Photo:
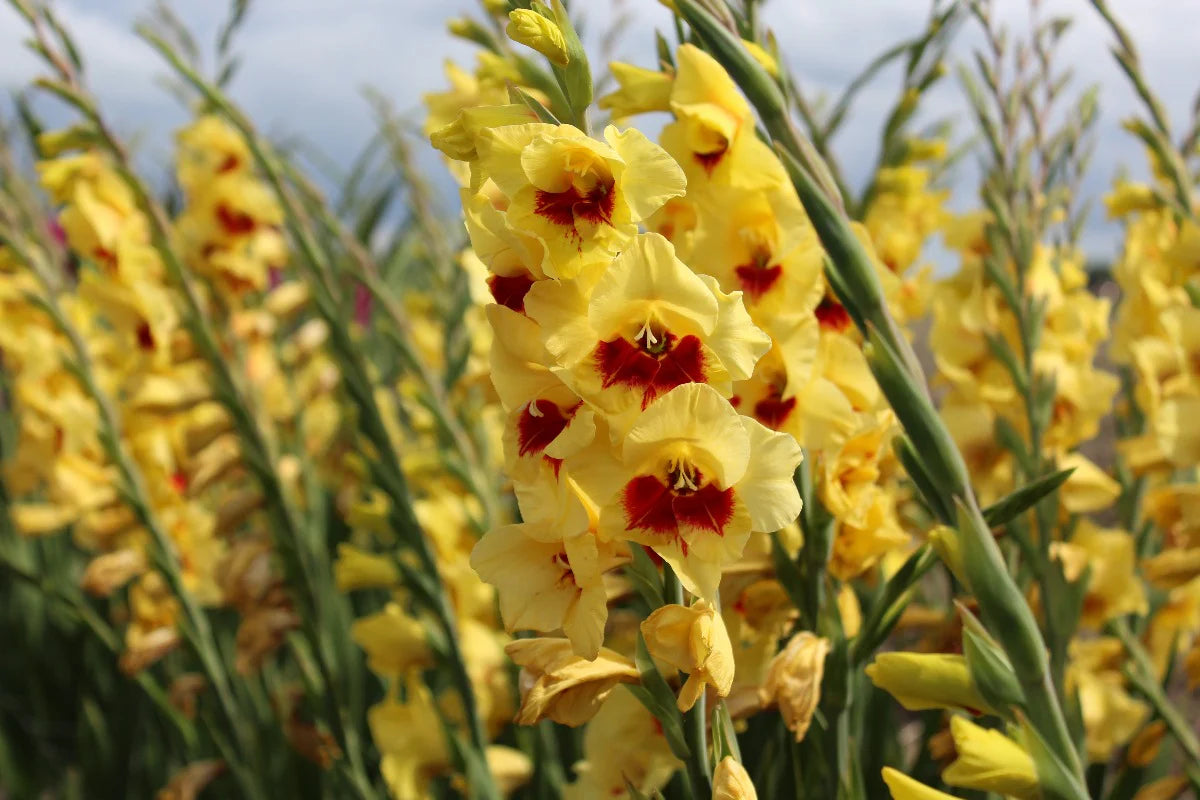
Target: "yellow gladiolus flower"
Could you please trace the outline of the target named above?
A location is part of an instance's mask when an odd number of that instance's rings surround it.
[[[427,93],[421,97],[429,112],[423,130],[428,134],[453,122],[464,109],[508,103],[508,92],[503,82],[496,83],[482,73],[473,75],[452,62],[446,61],[443,68],[451,88],[441,93]]]
[[[1026,750],[998,730],[987,730],[960,716],[953,716],[950,726],[957,758],[942,772],[943,781],[952,786],[1009,795],[1020,800],[1035,800],[1040,797],[1040,786],[1034,761]]]
[[[1078,663],[1074,661],[1068,666],[1067,677],[1068,690],[1077,692],[1086,735],[1087,756],[1090,762],[1099,763],[1108,761],[1117,749],[1129,742],[1151,713],[1146,703],[1131,696],[1125,688],[1125,679],[1116,665]]]
[[[1160,589],[1171,589],[1186,584],[1200,575],[1200,547],[1193,548],[1170,548],[1142,561],[1141,566],[1145,579]]]
[[[780,529],[798,517],[801,501],[791,477],[803,454],[794,439],[740,415],[710,386],[692,383],[674,388],[641,415],[621,444],[618,464],[596,464],[593,471],[607,470],[606,480],[620,488],[600,510],[599,531],[602,538],[631,540],[652,548],[673,567],[687,591],[709,600],[714,599],[723,565],[739,558],[752,530],[768,532]]]
[[[1166,455],[1174,464],[1181,467],[1200,463],[1200,427],[1194,423],[1200,416],[1200,391],[1194,390],[1187,393],[1180,393],[1163,400],[1158,410],[1156,429],[1159,444]]]
[[[787,178],[782,166],[769,147],[758,139],[754,130],[755,120],[752,110],[732,79],[713,57],[691,44],[684,44],[676,51],[677,70],[670,97],[670,107],[678,120],[664,128],[661,138],[664,147],[683,167],[691,192],[717,186],[751,188],[783,184]]]
[[[810,313],[822,299],[824,288],[822,277],[823,251],[790,183],[763,189],[733,189],[701,196],[697,206],[698,220],[689,263],[699,272],[716,277],[725,290],[742,290],[747,304],[766,322],[777,314],[799,315]]]
[[[1124,217],[1136,212],[1141,212],[1153,210],[1161,206],[1161,202],[1156,196],[1151,187],[1144,184],[1118,180],[1112,192],[1104,196],[1103,200],[1109,217],[1114,218]]]
[[[609,110],[615,120],[622,120],[633,115],[650,112],[669,110],[670,96],[673,84],[673,76],[656,70],[650,70],[619,62],[610,62],[609,68],[619,87],[617,90],[599,98],[598,107]]]
[[[529,107],[522,103],[491,106],[482,106],[463,109],[457,118],[448,124],[431,132],[430,141],[433,147],[452,159],[468,162],[478,159],[477,143],[481,132],[489,128],[536,122],[538,118]]]
[[[382,755],[380,767],[385,782],[393,797],[424,797],[430,780],[449,766],[450,760],[445,737],[440,733],[442,724],[438,709],[430,692],[420,680],[413,678],[408,681],[405,703],[387,699],[368,710],[368,721],[374,740]]]
[[[219,116],[205,114],[176,135],[179,147],[177,172],[180,183],[188,193],[197,191],[212,180],[214,176],[246,171],[253,163],[251,152],[240,132]]]
[[[676,258],[671,244],[659,234],[638,234],[609,266],[586,299],[578,286],[547,281],[531,287],[525,303],[530,317],[541,324],[546,345],[569,385],[578,395],[606,413],[615,429],[624,430],[647,407],[680,384],[709,383],[727,396],[732,390],[732,381],[750,378],[756,361],[770,348],[770,338],[753,324],[738,293],[726,294],[717,289],[714,279],[696,274]]]
[[[432,653],[429,648],[425,626],[418,620],[409,615],[396,603],[389,603],[382,611],[358,619],[351,626],[351,637],[367,654],[369,668],[377,674],[399,676],[414,668],[430,666],[432,662]]]
[[[520,750],[500,745],[487,745],[485,755],[488,770],[495,780],[502,794],[508,796],[527,783],[532,776],[534,767],[529,757]],[[465,794],[469,794],[469,787],[463,782],[461,786],[456,783],[455,788]]]
[[[575,278],[597,260],[604,262],[636,232],[635,224],[651,215],[669,199],[684,193],[685,175],[667,153],[634,128],[621,132],[611,125],[605,130],[603,142],[590,138],[572,126],[535,123],[483,129],[479,137],[477,167],[482,177],[490,178],[507,198],[506,220],[512,228],[538,238],[546,250],[541,267],[549,277]]]
[[[1168,546],[1200,546],[1200,483],[1186,483],[1163,486],[1148,491],[1145,498],[1145,512],[1163,532]]]
[[[1135,573],[1136,563],[1134,543],[1130,533],[1115,529],[1102,529],[1085,519],[1080,522],[1068,546],[1086,554],[1091,571],[1080,623],[1086,627],[1097,628],[1106,621],[1125,614],[1145,614],[1148,606],[1144,586]]]
[[[548,525],[523,523],[495,528],[481,538],[471,553],[471,565],[483,580],[495,586],[498,593],[501,612],[507,631],[525,629],[547,632],[563,629],[578,655],[592,660],[599,653],[608,613],[606,592],[601,573],[611,567],[615,548],[611,543],[599,543],[590,531],[564,537]]]
[[[1058,459],[1058,468],[1076,470],[1068,477],[1061,490],[1060,495],[1064,508],[1071,513],[1084,513],[1102,510],[1111,506],[1120,495],[1120,485],[1093,462],[1079,453],[1071,453]]]
[[[593,800],[597,798],[619,798],[626,794],[627,782],[645,795],[651,795],[665,787],[672,775],[681,765],[672,753],[657,719],[628,691],[619,687],[606,699],[583,733],[584,760],[575,766],[576,781],[564,787],[565,800]]]

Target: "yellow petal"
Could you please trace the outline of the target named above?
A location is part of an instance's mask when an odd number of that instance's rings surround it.
[[[947,784],[962,788],[994,792],[1026,800],[1033,800],[1040,797],[1040,787],[1033,759],[1025,749],[999,731],[983,729],[959,715],[951,718],[951,729],[957,757],[943,772],[942,777]]]
[[[897,770],[890,767],[884,767],[882,771],[883,778],[891,794],[892,800],[955,800],[953,796],[927,786]]]
[[[668,153],[635,128],[619,131],[613,126],[608,126],[604,133],[605,138],[626,164],[620,185],[622,197],[632,212],[633,221],[639,221],[648,218],[670,199],[685,194],[686,182],[683,171]]]

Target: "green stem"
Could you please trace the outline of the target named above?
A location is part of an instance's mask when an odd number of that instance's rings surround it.
[[[708,740],[706,695],[702,692],[694,707],[684,714],[684,727],[686,739],[692,755],[689,760],[688,767],[693,785],[693,790],[697,796],[705,796],[711,792],[712,767],[708,752]]]

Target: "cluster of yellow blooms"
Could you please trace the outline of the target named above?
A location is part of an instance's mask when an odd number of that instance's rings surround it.
[[[846,582],[911,545],[898,511],[904,497],[890,445],[896,423],[863,357],[861,339],[822,276],[823,251],[779,159],[755,134],[752,109],[721,66],[698,47],[682,45],[670,73],[614,63],[619,89],[599,101],[618,119],[659,110],[673,114],[657,146],[635,129],[607,128],[601,141],[570,125],[541,123],[527,105],[486,105],[485,83],[454,70],[456,89],[433,98],[427,129],[462,181],[462,201],[474,256],[489,269],[492,380],[507,418],[503,449],[523,521],[487,531],[472,554],[472,564],[497,590],[506,629],[564,633],[566,639],[518,640],[507,649],[529,677],[518,722],[548,718],[573,726],[594,719],[587,736],[618,722],[640,731],[654,720],[624,692],[610,693],[618,682],[637,680],[625,612],[608,608],[622,592],[614,570],[630,561],[632,545],[667,563],[694,601],[660,607],[640,624],[649,652],[662,665],[688,673],[677,702],[686,711],[709,686],[741,717],[777,701],[781,708],[808,692],[788,724],[802,738],[815,704],[811,682],[791,679],[798,662],[820,665],[828,643],[805,632],[779,653],[795,617],[781,584],[770,576],[770,532],[781,531],[794,553],[800,500],[792,479],[804,445],[813,463],[818,496],[836,522],[830,574]],[[883,171],[859,237],[879,247],[876,269],[901,317],[919,316],[927,293],[928,271],[906,278],[924,239],[941,225],[944,193],[930,189],[928,172],[914,162],[941,157],[938,145],[914,143],[909,161]],[[621,791],[632,773],[641,792],[662,788],[676,763],[659,735],[656,748],[639,739],[623,763],[591,749],[575,791],[586,797]],[[838,598],[852,634],[858,601],[846,585]]]
[[[791,476],[801,458],[796,440],[738,412],[738,386],[755,379],[755,368],[773,343],[754,323],[743,297],[774,304],[820,279],[818,262],[795,258],[794,245],[777,241],[780,232],[765,192],[783,193],[787,178],[747,125],[749,110],[721,69],[698,49],[684,48],[675,87],[678,117],[659,148],[638,131],[608,128],[600,141],[571,126],[540,123],[525,106],[473,107],[433,134],[435,145],[470,168],[462,196],[474,253],[490,270],[493,384],[507,415],[503,449],[523,521],[489,530],[472,552],[472,566],[497,589],[506,628],[565,633],[566,638],[518,640],[507,651],[529,676],[518,721],[530,723],[544,717],[575,726],[596,718],[644,732],[629,744],[646,791],[662,786],[675,764],[659,735],[657,748],[636,744],[653,734],[652,718],[623,692],[604,704],[618,682],[638,679],[632,661],[604,645],[612,571],[630,560],[630,546],[642,546],[671,567],[695,602],[662,606],[641,626],[651,654],[690,674],[678,704],[689,709],[708,684],[727,696],[734,678],[732,646],[716,600],[723,570],[741,558],[752,531],[771,532],[794,522],[801,504]],[[734,231],[675,223],[715,199],[758,158],[762,162],[759,188],[745,187],[764,239],[739,246]],[[621,790],[630,767],[589,750],[577,791]],[[696,92],[715,74],[733,111],[717,106],[708,121],[686,110],[689,81]],[[711,236],[710,255],[744,259],[744,278],[734,277],[739,263],[728,263],[725,285],[690,260],[698,236]],[[693,140],[705,151],[688,151]]]
[[[1022,352],[1021,332],[999,286],[985,272],[987,214],[974,212],[949,222],[946,241],[962,255],[961,270],[933,286],[930,342],[940,381],[946,386],[941,412],[967,462],[982,502],[996,502],[1029,478],[1020,475],[1013,453],[996,433],[998,419],[1029,439],[1027,399],[997,352],[996,341],[1004,342],[1014,354]],[[1113,505],[1120,491],[1118,483],[1075,449],[1096,436],[1117,390],[1117,378],[1094,365],[1097,349],[1108,338],[1109,301],[1088,292],[1079,254],[1037,245],[1020,292],[1040,299],[1043,315],[1032,362],[1035,373],[1052,379],[1053,396],[1038,458],[1074,470],[1059,493],[1064,516],[1105,510]],[[1049,545],[1068,581],[1076,581],[1090,569],[1080,622],[1085,631],[1097,631],[1111,619],[1148,610],[1145,590],[1135,574],[1134,540],[1125,530],[1101,528],[1084,517],[1071,524],[1070,539]],[[1079,697],[1090,760],[1104,763],[1137,733],[1150,712],[1146,704],[1129,696],[1120,668],[1121,644],[1114,638],[1078,638],[1071,643],[1067,682]],[[960,655],[944,655],[945,640],[933,638],[934,653],[893,653],[879,656],[867,673],[909,709],[947,708],[974,713],[993,713],[973,685],[967,659]],[[1037,773],[1027,755],[1020,761],[1023,786],[1000,787],[973,783],[950,768],[943,772],[943,780],[951,785],[1005,792],[1017,797],[1040,796]],[[961,757],[965,738],[974,737],[979,729],[963,718],[953,717],[950,730]],[[904,777],[892,775],[888,780],[895,792]],[[1012,742],[993,732],[997,742]]]
[[[1196,570],[1186,567],[1187,538],[1174,539],[1174,531],[1184,531],[1189,484],[1165,484],[1171,467],[1197,463],[1178,451],[1179,436],[1168,422],[1165,437],[1150,411],[1146,433],[1121,444],[1136,471],[1157,472],[1163,484],[1147,494],[1146,511],[1167,535],[1166,551],[1138,563],[1142,548],[1129,530],[1101,527],[1080,514],[1108,511],[1119,498],[1121,485],[1075,449],[1096,437],[1119,389],[1116,377],[1094,365],[1099,347],[1109,339],[1110,301],[1088,292],[1080,255],[1037,245],[1021,291],[1040,300],[1044,314],[1032,362],[1037,373],[1052,377],[1053,395],[1039,457],[1074,470],[1059,493],[1066,539],[1049,545],[1069,583],[1087,576],[1080,619],[1081,633],[1069,644],[1068,689],[1078,694],[1088,760],[1102,764],[1130,742],[1129,763],[1145,765],[1153,759],[1164,731],[1161,721],[1145,725],[1151,708],[1129,694],[1122,668],[1126,652],[1117,637],[1093,635],[1113,620],[1151,610],[1144,579],[1170,594],[1151,616],[1145,640],[1160,673],[1165,673],[1173,646],[1183,653],[1192,646],[1200,626]],[[995,501],[1012,491],[1020,480],[1012,451],[996,437],[997,420],[1002,420],[1028,438],[1027,409],[1010,371],[998,358],[993,340],[998,338],[1020,353],[1020,332],[998,286],[984,272],[986,213],[957,218],[947,229],[947,241],[962,253],[962,269],[933,287],[931,347],[945,391],[941,412],[968,462],[976,486],[985,502]],[[1145,369],[1170,362],[1158,375],[1171,381],[1186,362],[1168,330],[1186,338],[1188,327],[1159,322],[1194,311],[1181,284],[1173,294],[1162,281],[1167,274],[1186,280],[1187,272],[1148,267],[1171,250],[1176,229],[1169,213],[1152,202],[1149,190],[1123,185],[1108,202],[1121,213],[1140,212],[1131,224],[1125,258],[1115,272],[1124,292],[1113,339],[1115,360]],[[972,681],[967,659],[960,655],[893,653],[879,656],[867,674],[909,709],[947,708],[976,714],[993,712]],[[1007,789],[964,781],[948,768],[942,778],[950,785],[1003,791],[1016,797],[1040,796],[1036,771],[1028,757],[1011,761],[1015,783]],[[1150,373],[1139,373],[1137,400],[1148,409],[1156,408],[1155,384]],[[950,727],[959,755],[975,726],[955,716]],[[894,772],[885,777],[899,798],[912,781]],[[1137,360],[1150,353],[1167,354],[1164,361]],[[1186,371],[1176,384],[1186,393]]]
[[[1016,488],[1013,456],[995,437],[996,420],[1002,419],[1026,436],[1028,427],[1023,395],[988,339],[1001,338],[1015,354],[1021,352],[1020,331],[999,287],[986,275],[982,259],[988,252],[985,233],[989,215],[979,211],[956,219],[946,232],[947,243],[962,255],[960,271],[935,285],[932,298],[933,324],[930,340],[940,379],[949,387],[942,405],[943,416],[972,469],[972,474],[983,502],[993,502]],[[1075,449],[1098,434],[1101,419],[1111,410],[1118,379],[1094,365],[1097,349],[1107,338],[1111,303],[1089,292],[1081,254],[1038,245],[1024,277],[1024,293],[1041,299],[1045,306],[1043,322],[1033,357],[1034,371],[1053,378],[1054,390],[1051,415],[1042,437],[1040,457],[1076,469],[1061,495],[1066,509],[1074,514],[1096,511],[1110,506],[1118,495],[1118,485]]]
[[[1200,685],[1200,489],[1195,469],[1200,463],[1200,437],[1194,416],[1200,411],[1200,310],[1195,303],[1200,282],[1200,226],[1192,219],[1179,220],[1156,196],[1150,186],[1120,182],[1106,201],[1110,215],[1124,219],[1126,227],[1124,250],[1112,273],[1124,295],[1114,323],[1113,360],[1131,372],[1133,390],[1126,399],[1127,412],[1141,416],[1141,427],[1132,427],[1118,446],[1130,470],[1145,482],[1143,512],[1161,533],[1161,549],[1141,561],[1140,572],[1165,598],[1151,617],[1146,639],[1158,670],[1164,674],[1174,652],[1185,653],[1190,686]]]
[[[240,446],[228,415],[213,395],[210,374],[181,318],[179,301],[136,196],[105,156],[95,149],[61,156],[70,134],[44,135],[41,146],[54,158],[39,163],[41,182],[57,205],[72,263],[51,267],[44,287],[30,270],[7,267],[2,275],[5,303],[0,335],[20,414],[20,439],[6,473],[7,484],[19,495],[41,498],[14,507],[15,524],[26,535],[48,534],[69,526],[78,545],[96,553],[82,579],[88,592],[107,596],[132,580],[123,668],[134,673],[159,659],[178,644],[179,601],[153,563],[153,539],[146,525],[159,526],[179,567],[184,587],[201,605],[233,605],[243,617],[237,641],[238,669],[251,672],[298,622],[279,581],[268,537],[252,519],[264,500],[245,485]],[[247,379],[263,391],[270,417],[263,424],[292,422],[299,403],[307,405],[303,431],[314,453],[326,448],[339,422],[331,392],[338,370],[320,354],[320,331],[302,328],[280,349],[275,342],[276,327],[295,313],[305,297],[301,286],[282,284],[258,307],[250,302],[268,288],[268,272],[287,260],[277,203],[253,174],[249,150],[234,129],[213,117],[203,117],[180,134],[179,178],[187,202],[175,228],[189,268],[211,278],[237,343],[245,348]],[[76,376],[71,340],[52,318],[25,298],[52,293],[83,348],[96,387],[121,423],[121,445],[139,475],[142,510],[119,492],[118,466],[110,462],[102,438],[108,434],[95,398]],[[280,463],[281,474],[297,475],[296,466]]]
[[[803,712],[788,713],[786,650],[776,652],[793,619],[783,587],[758,569],[770,550],[759,533],[793,529],[798,505],[786,476],[806,449],[819,501],[836,526],[828,571],[845,582],[910,549],[900,467],[890,452],[896,424],[862,356],[861,341],[822,276],[824,253],[779,160],[755,134],[752,110],[728,75],[706,52],[685,43],[665,72],[613,64],[618,90],[599,101],[618,120],[656,110],[672,114],[656,149],[635,130],[606,129],[603,144],[570,125],[541,123],[527,105],[480,104],[464,96],[456,118],[444,107],[429,131],[435,146],[456,162],[473,250],[490,272],[493,382],[509,418],[504,447],[523,521],[487,532],[471,562],[497,588],[506,628],[565,633],[565,638],[513,642],[508,651],[536,682],[524,692],[520,720],[580,724],[619,701],[604,701],[616,682],[638,680],[619,609],[609,621],[615,582],[604,575],[629,560],[628,546],[644,546],[669,565],[695,601],[655,609],[639,628],[658,664],[687,673],[677,703],[688,710],[708,685],[741,717],[775,701],[799,738],[808,724]],[[1087,634],[1120,617],[1149,610],[1131,533],[1073,517],[1111,508],[1121,486],[1077,449],[1097,436],[1119,386],[1116,378],[1095,365],[1098,347],[1109,337],[1110,302],[1089,292],[1078,252],[1038,245],[1018,291],[1037,300],[1041,320],[1029,366],[1053,391],[1037,446],[1039,463],[1074,469],[1060,495],[1069,537],[1051,546],[1068,582],[1087,574],[1079,637],[1071,643],[1067,683],[1079,696],[1090,760],[1106,761],[1141,730],[1150,709],[1127,692],[1119,640]],[[931,349],[945,390],[941,412],[968,462],[983,503],[996,502],[1028,479],[996,432],[998,422],[1029,438],[1029,398],[997,353],[997,341],[1016,354],[1026,345],[1001,289],[985,271],[987,214],[949,218],[922,162],[944,156],[938,142],[912,142],[904,161],[881,169],[856,232],[870,252],[893,314],[903,322],[932,311]],[[1140,370],[1155,369],[1145,404],[1159,459],[1187,465],[1189,438],[1177,421],[1196,391],[1187,356],[1190,304],[1181,288],[1156,335],[1175,338],[1134,362]],[[1034,797],[1041,791],[1033,760],[1015,741],[956,716],[948,728],[960,760],[942,775],[951,784]],[[963,656],[899,654],[881,658],[868,672],[910,709],[941,708],[986,713]],[[1158,613],[1150,637],[1157,662],[1186,615],[1181,587],[1189,578],[1186,530],[1189,486],[1176,484],[1151,496],[1151,507],[1184,532],[1175,552],[1158,557],[1174,602]],[[928,237],[941,230],[963,261],[956,276],[933,283],[926,268],[909,275]],[[561,46],[546,17],[533,15],[509,35],[552,58]],[[990,748],[1010,750],[1008,784],[985,780],[967,762]],[[855,594],[846,587],[837,600],[849,636],[858,624]],[[586,677],[592,689],[562,704],[560,681]],[[823,661],[822,639],[810,643],[792,642],[812,663]],[[1141,297],[1167,301],[1139,270]],[[902,793],[905,778],[892,772],[887,783]],[[1186,231],[1174,258],[1186,260]],[[579,785],[602,778],[589,767]],[[662,787],[647,778],[640,792]]]

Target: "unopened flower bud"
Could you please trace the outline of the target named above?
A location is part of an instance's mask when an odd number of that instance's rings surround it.
[[[543,55],[553,63],[564,68],[569,62],[565,37],[555,22],[530,9],[517,9],[509,13],[510,21],[505,31],[513,41],[527,46]]]
[[[874,662],[866,668],[866,674],[876,686],[892,694],[900,704],[910,711],[940,708],[957,708],[977,713],[989,707],[973,683],[966,659],[962,655],[890,652],[878,654]]]
[[[748,773],[742,765],[731,756],[725,756],[718,765],[713,776],[713,800],[757,800],[757,793]]]

